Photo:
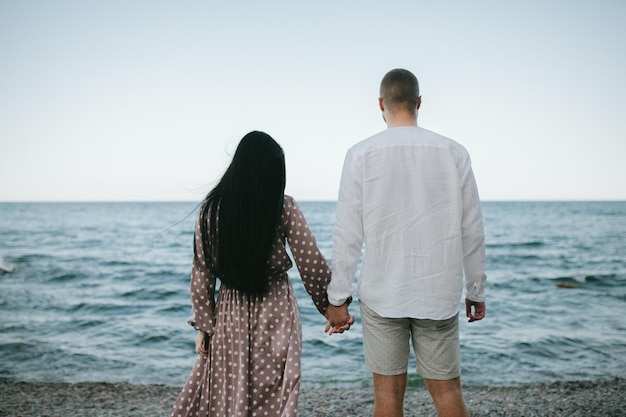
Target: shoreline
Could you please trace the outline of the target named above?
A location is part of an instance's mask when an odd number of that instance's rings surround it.
[[[61,417],[98,417],[113,416],[122,417],[167,416],[182,387],[155,384],[147,385],[135,385],[127,383],[88,382],[76,383],[49,383],[0,381],[0,417],[29,417],[34,416]],[[556,382],[530,385],[482,387],[469,386],[463,388],[465,401],[472,416],[526,416],[626,416],[626,378],[616,378],[609,380]],[[314,387],[303,386],[300,393],[299,408],[299,417],[324,417],[328,416],[359,417],[372,416],[373,392],[371,387],[361,388]],[[435,416],[435,410],[425,386],[408,387],[405,399],[405,417],[420,416]]]

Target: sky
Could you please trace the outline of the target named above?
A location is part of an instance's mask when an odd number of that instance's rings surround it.
[[[386,128],[377,105],[379,81],[390,68],[407,68],[419,78],[422,100],[417,124],[458,141],[468,149],[482,200],[626,200],[626,2],[621,0],[483,1],[288,1],[134,1],[0,0],[0,201],[200,201],[224,172],[239,140],[250,130],[264,130],[281,144],[287,157],[287,193],[302,201],[335,200],[345,153],[351,145]]]

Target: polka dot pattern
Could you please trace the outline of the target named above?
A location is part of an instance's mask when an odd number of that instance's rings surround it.
[[[248,416],[257,417],[272,416],[293,417],[297,415],[298,396],[300,385],[300,363],[302,336],[301,321],[295,295],[286,271],[293,266],[285,248],[288,244],[304,285],[319,311],[323,314],[328,306],[327,287],[330,277],[330,269],[321,253],[296,202],[290,196],[285,196],[281,226],[268,263],[268,273],[271,277],[268,293],[262,296],[249,296],[231,288],[221,287],[216,302],[214,298],[216,279],[203,262],[204,257],[201,241],[196,241],[197,256],[192,267],[191,286],[192,315],[189,322],[192,326],[209,334],[209,357],[199,357],[171,412],[170,417],[197,416],[226,417]]]

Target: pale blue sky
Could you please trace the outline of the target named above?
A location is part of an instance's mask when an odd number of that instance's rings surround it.
[[[377,106],[378,83],[387,70],[401,66],[414,72],[420,80],[423,102],[417,123],[461,142],[470,152],[482,199],[486,200],[535,200],[626,199],[626,41],[626,2],[620,0],[580,1],[410,1],[222,2],[200,1],[61,1],[0,0],[0,201],[199,201],[223,172],[239,139],[251,129],[265,130],[285,148],[288,173],[287,192],[300,200],[335,200],[345,150],[354,143],[385,128]]]

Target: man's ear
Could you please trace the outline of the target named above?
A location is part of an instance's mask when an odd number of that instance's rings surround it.
[[[380,96],[378,99],[379,109],[384,112],[384,103],[382,98]]]
[[[421,105],[421,96],[422,95],[418,96],[417,101],[416,110],[420,110],[419,109]]]

